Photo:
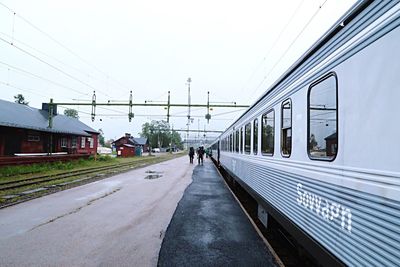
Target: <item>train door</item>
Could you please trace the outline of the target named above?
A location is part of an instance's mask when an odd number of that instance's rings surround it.
[[[217,162],[219,166],[220,164],[220,140],[218,140],[217,145]]]

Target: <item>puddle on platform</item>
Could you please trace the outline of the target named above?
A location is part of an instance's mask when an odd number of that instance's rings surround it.
[[[148,175],[144,178],[147,179],[157,179],[163,176],[159,174],[151,174],[149,175]]]

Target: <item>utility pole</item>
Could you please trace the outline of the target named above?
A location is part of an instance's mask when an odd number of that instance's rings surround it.
[[[209,123],[210,118],[211,120],[210,109],[209,94],[209,90],[207,93],[207,114],[205,116],[206,120],[207,118],[207,123]]]
[[[133,111],[132,113],[133,100],[132,91],[130,91],[129,102],[129,109],[128,118],[130,123],[131,121],[131,120],[134,116]]]
[[[189,149],[189,143],[188,145],[189,135],[190,123],[191,119],[190,117],[191,105],[190,88],[191,79],[190,76],[187,80],[188,88],[188,114],[187,118],[188,116],[187,129],[187,149]]]
[[[167,110],[167,121],[169,124],[170,110],[170,91],[168,91],[168,95]]]
[[[95,115],[96,103],[96,96],[95,91],[93,91],[92,102],[92,108],[91,117],[92,123],[95,119]]]
[[[53,106],[53,99],[50,99],[50,102],[48,108],[48,118],[49,122],[48,127],[50,129],[52,129],[53,125]],[[48,155],[52,156],[53,140],[53,134],[51,131],[50,136],[50,138],[48,146]]]
[[[199,144],[200,142],[200,119],[198,119],[198,133],[197,137]]]

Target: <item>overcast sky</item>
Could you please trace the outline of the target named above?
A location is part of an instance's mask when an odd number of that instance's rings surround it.
[[[75,0],[62,1],[40,0],[0,0],[10,10],[0,4],[0,99],[14,101],[13,96],[21,92],[32,107],[40,108],[41,103],[53,98],[55,102],[89,102],[95,88],[98,103],[113,100],[128,101],[129,89],[133,91],[134,102],[155,101],[167,101],[167,92],[171,90],[171,103],[187,103],[188,96],[187,79],[191,77],[191,94],[192,104],[206,104],[208,90],[211,102],[236,102],[240,104],[252,104],[292,64],[356,2],[352,0],[248,0],[244,1],[226,0],[170,0],[123,1]],[[147,121],[165,119],[166,111],[162,108],[134,108],[135,117],[130,124],[127,117],[128,107],[97,107],[95,122],[90,119],[90,108],[69,106],[78,110],[81,120],[96,130],[102,128],[107,138],[118,138],[127,132],[137,135],[141,130],[141,125]],[[208,125],[205,119],[206,109],[192,108],[193,122],[190,127],[195,129],[224,130],[245,110],[215,108],[211,113],[212,119]],[[172,117],[170,121],[176,129],[186,129],[187,117]],[[171,115],[187,116],[187,108],[171,108]]]

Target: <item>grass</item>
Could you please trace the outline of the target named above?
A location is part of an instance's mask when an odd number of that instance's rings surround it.
[[[124,162],[132,162],[143,159],[143,157],[126,158],[126,159],[119,158],[115,158],[108,156],[100,156],[95,160],[92,156],[88,159],[82,159],[64,162],[60,162],[44,163],[27,165],[13,166],[0,167],[0,183],[6,181],[11,181],[38,175],[55,174],[69,170],[77,170],[94,167],[107,166]]]
[[[98,157],[96,160],[94,158],[84,159],[66,162],[59,162],[6,167],[0,168],[0,182],[13,181],[17,181],[35,176],[44,175],[64,173],[67,171],[84,170],[88,168],[115,165],[123,163],[132,163],[131,167],[135,168],[142,167],[186,155],[181,153],[175,154],[168,154],[144,157],[120,158],[114,158],[107,156]],[[115,169],[111,171],[109,170],[100,171],[94,174],[84,174],[66,178],[55,181],[51,181],[32,185],[28,185],[21,188],[0,191],[0,206],[21,201],[26,200],[69,188],[75,186],[93,181],[102,179],[116,174]],[[35,189],[40,187],[58,184],[65,182],[72,182],[84,178],[88,178],[87,180],[69,185],[55,188],[51,190],[38,192],[30,196],[21,196],[17,194],[29,190]],[[9,199],[2,198],[7,195],[17,195],[16,197]],[[132,168],[118,170],[122,172]]]

